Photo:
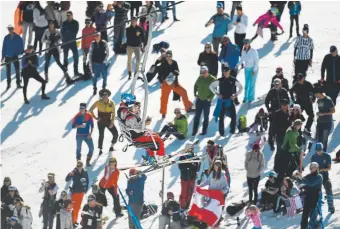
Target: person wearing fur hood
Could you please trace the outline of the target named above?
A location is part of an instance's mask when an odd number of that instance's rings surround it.
[[[30,207],[26,205],[22,202],[20,198],[16,198],[15,197],[14,202],[15,207],[13,211],[13,216],[17,217],[18,219],[18,223],[21,224],[23,229],[31,229],[33,219]]]

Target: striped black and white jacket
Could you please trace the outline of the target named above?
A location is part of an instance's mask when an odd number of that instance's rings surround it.
[[[313,52],[314,46],[313,39],[308,36],[309,37],[299,36],[298,36],[295,43],[294,48],[295,46],[294,55],[296,60],[311,60],[313,57]]]

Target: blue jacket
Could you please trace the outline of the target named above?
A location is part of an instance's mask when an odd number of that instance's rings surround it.
[[[78,31],[79,31],[79,25],[78,21],[74,20],[69,21],[67,20],[63,22],[62,25],[61,29],[62,41],[65,42],[76,39]]]
[[[212,16],[210,20],[213,20],[215,26],[214,27],[213,33],[213,37],[223,37],[223,35],[227,34],[228,30],[228,26],[231,22],[231,20],[228,14],[224,13],[223,15],[216,14],[213,16]]]
[[[230,99],[225,99],[225,100],[218,98],[217,102],[213,115],[215,117],[215,121],[217,122],[222,108],[223,103],[226,108],[227,108],[231,107],[232,103],[232,100]],[[226,115],[226,116],[230,117],[230,114],[229,109],[225,109]]]
[[[288,4],[289,12],[291,16],[299,15],[301,10],[301,5],[300,1],[296,1],[295,5],[291,0]]]
[[[230,69],[234,69],[238,63],[239,61],[239,52],[240,54],[239,48],[238,46],[230,42],[226,45],[228,46],[223,46],[218,59],[220,62],[228,63]]]
[[[142,174],[142,175],[136,178],[133,178],[129,179],[128,184],[126,190],[126,192],[129,197],[129,201],[128,205],[133,204],[143,205],[144,201],[144,188],[145,182],[147,178],[145,174]],[[132,191],[132,196],[130,192],[130,191]]]
[[[6,35],[3,41],[2,52],[2,59],[6,57],[12,57],[17,56],[23,53],[24,49],[23,42],[22,38],[17,34],[15,32],[12,39],[10,34]]]
[[[90,112],[86,112],[85,115],[82,115],[79,113],[73,118],[72,123],[72,128],[74,128],[78,125],[85,123],[87,125],[83,128],[77,128],[77,135],[82,135],[86,136],[89,135],[90,131],[90,128],[93,129],[94,125],[92,114]]]
[[[74,169],[74,170],[67,175],[65,181],[68,182],[72,179],[73,180],[72,189],[72,193],[86,193],[88,189],[89,183],[89,179],[87,171],[84,170],[84,168],[80,174],[77,168]],[[81,180],[83,178],[87,179],[86,180],[86,182],[82,183]]]

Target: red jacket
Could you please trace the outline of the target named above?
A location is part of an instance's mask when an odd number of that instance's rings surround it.
[[[114,190],[117,195],[117,185],[119,177],[120,172],[119,171],[117,168],[109,174],[107,174],[109,171],[109,165],[105,166],[105,171],[103,176],[99,183],[99,186],[106,189],[114,187]],[[109,177],[108,178],[108,179],[105,178]]]
[[[81,46],[83,50],[88,49],[89,49],[90,45],[94,39],[94,36],[86,36],[88,37],[83,37],[82,40],[82,44]],[[87,34],[92,34],[96,32],[96,28],[92,27],[89,28],[85,27],[82,31],[82,36],[89,35]]]

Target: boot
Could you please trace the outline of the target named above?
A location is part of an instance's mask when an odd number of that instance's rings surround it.
[[[95,86],[93,89],[93,95],[96,95],[97,93],[97,88]]]
[[[45,94],[42,94],[41,97],[42,100],[49,100],[51,98]]]
[[[130,72],[128,72],[128,76],[129,74],[128,79],[129,81],[131,78],[132,73]]]
[[[20,83],[17,83],[17,89],[22,89],[24,87],[20,85]]]
[[[26,104],[30,104],[30,103],[25,97],[24,102]]]
[[[236,97],[234,101],[234,103],[236,106],[240,104],[240,103],[237,97]],[[245,102],[245,101],[246,100],[242,101]]]
[[[185,111],[188,113],[190,113],[195,111],[195,109],[191,107]]]
[[[80,77],[84,75],[80,73],[79,72],[78,70],[74,72],[74,76]]]
[[[86,166],[90,167],[91,166],[90,162],[91,158],[91,156],[88,156],[86,162]]]
[[[47,84],[49,80],[48,76],[48,73],[45,73],[45,80]]]
[[[174,17],[174,22],[179,21],[181,20],[177,19],[177,17]]]
[[[166,117],[166,115],[162,115],[162,119],[165,119]]]
[[[100,149],[99,154],[100,157],[103,153],[102,149]]]
[[[292,38],[292,34],[291,32],[289,38]]]
[[[11,86],[10,82],[9,84],[8,82],[6,90],[8,90]]]
[[[109,147],[109,152],[113,152],[114,150],[113,145],[111,145],[110,149]]]

